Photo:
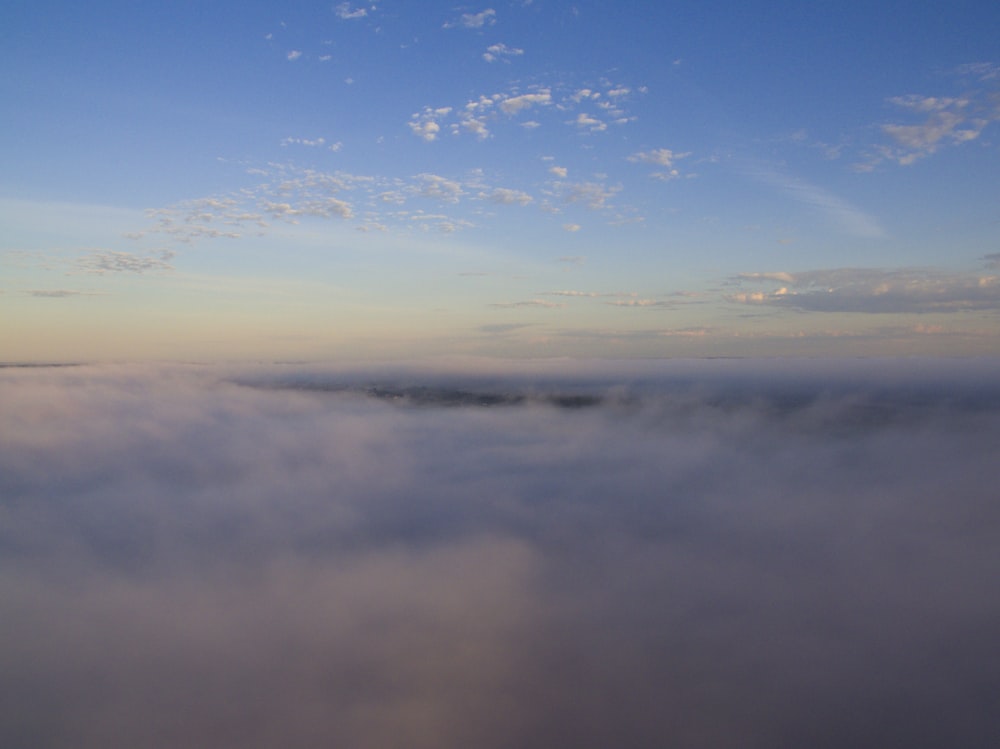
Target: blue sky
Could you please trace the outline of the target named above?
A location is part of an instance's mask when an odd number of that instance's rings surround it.
[[[996,355],[1000,341],[1000,10],[992,3],[716,3],[496,2],[466,5],[388,1],[384,3],[6,3],[0,15],[3,162],[0,178],[0,343],[3,360],[138,358],[311,358],[443,356]]]

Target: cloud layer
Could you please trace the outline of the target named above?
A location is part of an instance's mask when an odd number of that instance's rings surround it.
[[[0,601],[0,744],[7,746],[145,747],[400,746],[653,746],[703,747],[986,746],[1000,728],[990,697],[1000,676],[995,660],[997,511],[994,461],[1000,447],[1000,404],[988,370],[964,379],[883,379],[852,375],[807,381],[775,369],[747,372],[722,362],[714,371],[567,381],[543,377],[462,380],[381,374],[381,381],[486,392],[551,392],[600,394],[602,405],[481,407],[415,407],[365,395],[365,377],[325,372],[236,373],[172,368],[0,368]]]

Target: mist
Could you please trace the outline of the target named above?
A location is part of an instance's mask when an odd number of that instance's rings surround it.
[[[634,365],[538,364],[456,372],[409,368],[107,366],[0,368],[0,745],[14,747],[530,747],[988,747],[1000,736],[998,649],[1000,391],[996,362],[801,363],[724,361]]]

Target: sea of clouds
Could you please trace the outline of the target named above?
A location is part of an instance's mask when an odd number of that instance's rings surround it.
[[[498,747],[993,747],[1000,734],[1000,648],[1000,369],[995,361],[809,363],[720,361],[597,366],[567,362],[447,374],[428,370],[107,365],[0,368],[0,746],[45,748]]]

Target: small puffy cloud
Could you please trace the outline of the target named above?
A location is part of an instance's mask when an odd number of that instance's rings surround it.
[[[448,22],[443,25],[444,28],[451,28],[460,27],[473,29],[477,29],[492,25],[496,23],[496,10],[489,8],[477,13],[464,13],[457,21]]]
[[[509,115],[513,115],[534,106],[544,106],[550,104],[552,99],[550,90],[542,90],[537,93],[525,94],[502,99],[499,105],[502,111]]]
[[[507,205],[526,205],[532,202],[533,198],[528,194],[522,191],[506,188],[495,188],[489,193],[488,197],[491,202]]]
[[[671,168],[676,160],[684,158],[690,155],[690,152],[677,153],[666,147],[643,152],[638,152],[628,157],[628,161],[635,163],[646,163]]]
[[[338,18],[346,20],[357,19],[363,18],[367,15],[368,11],[365,7],[360,7],[352,9],[349,2],[343,2],[334,7],[334,11]]]
[[[420,197],[431,198],[445,202],[453,203],[457,202],[464,192],[460,183],[435,174],[424,173],[417,176],[416,192]]]
[[[568,170],[566,167],[558,166],[551,166],[548,171],[555,176],[561,178],[566,178],[568,174]]]
[[[572,122],[576,127],[592,132],[599,132],[607,129],[607,124],[591,116],[581,112],[577,116]]]
[[[287,53],[286,57],[289,61],[293,61],[297,60],[301,57],[303,53],[299,50],[292,50]]]
[[[578,224],[574,223],[567,223],[562,225],[563,230],[568,232],[573,233],[580,231],[582,227]]]
[[[622,189],[620,185],[611,187],[595,182],[568,183],[564,187],[562,193],[563,200],[568,203],[581,203],[591,210],[599,210],[607,207],[608,201]]]
[[[486,52],[482,56],[484,60],[491,63],[498,61],[509,62],[508,58],[523,55],[524,51],[523,49],[509,47],[501,42],[488,47]]]
[[[286,147],[290,145],[298,145],[310,147],[319,147],[325,145],[325,139],[321,137],[314,139],[309,139],[293,137],[289,137],[282,140],[280,144],[282,147]]]
[[[441,129],[440,125],[431,116],[414,114],[411,119],[408,125],[413,133],[427,142],[431,142],[436,140]]]

